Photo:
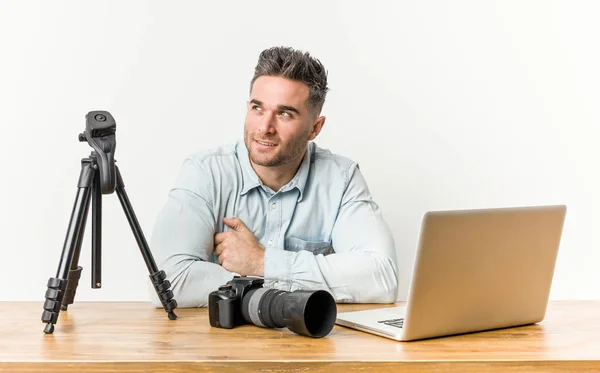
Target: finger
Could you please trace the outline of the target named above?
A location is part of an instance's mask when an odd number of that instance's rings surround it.
[[[228,255],[224,254],[224,249],[221,249],[221,253],[217,256],[219,264],[223,265],[223,263]]]
[[[229,227],[239,232],[241,232],[247,229],[247,228],[240,218],[223,218],[224,223]]]
[[[214,251],[215,255],[220,256],[223,252],[225,249],[225,243],[221,243],[221,244],[216,245]]]
[[[217,245],[228,239],[226,238],[230,236],[230,232],[221,232],[214,235],[214,244]]]

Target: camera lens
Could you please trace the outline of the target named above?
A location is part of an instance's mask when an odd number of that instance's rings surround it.
[[[258,326],[269,328],[279,328],[286,327],[295,333],[312,337],[324,337],[332,330],[336,318],[337,312],[335,301],[329,292],[322,290],[313,291],[299,290],[292,292],[263,288],[259,288],[250,291],[243,296],[241,309],[243,318],[248,322]]]

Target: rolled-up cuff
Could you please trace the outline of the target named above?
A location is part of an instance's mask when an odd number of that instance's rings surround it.
[[[274,250],[266,250],[264,260],[264,286],[281,290],[290,291],[292,280],[291,269],[294,257],[298,253],[282,250],[272,249]]]

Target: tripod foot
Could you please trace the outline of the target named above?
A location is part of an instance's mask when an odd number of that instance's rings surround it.
[[[50,278],[48,281],[48,288],[45,295],[46,299],[43,306],[43,311],[41,319],[43,323],[47,323],[43,333],[50,334],[54,332],[54,325],[58,320],[59,314],[61,310],[61,304],[64,292],[67,286],[67,280],[56,278]]]
[[[168,314],[168,318],[171,320],[175,320],[177,317],[173,310],[177,307],[177,303],[175,299],[173,299],[174,295],[170,289],[171,284],[166,278],[166,273],[161,270],[150,275],[151,280],[165,310]]]

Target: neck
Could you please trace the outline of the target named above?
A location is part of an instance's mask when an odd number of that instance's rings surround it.
[[[292,162],[283,165],[270,167],[266,166],[257,165],[250,159],[251,166],[261,180],[263,184],[267,186],[275,192],[279,191],[283,186],[290,182],[297,172],[301,163],[306,154],[306,150],[304,154]]]

